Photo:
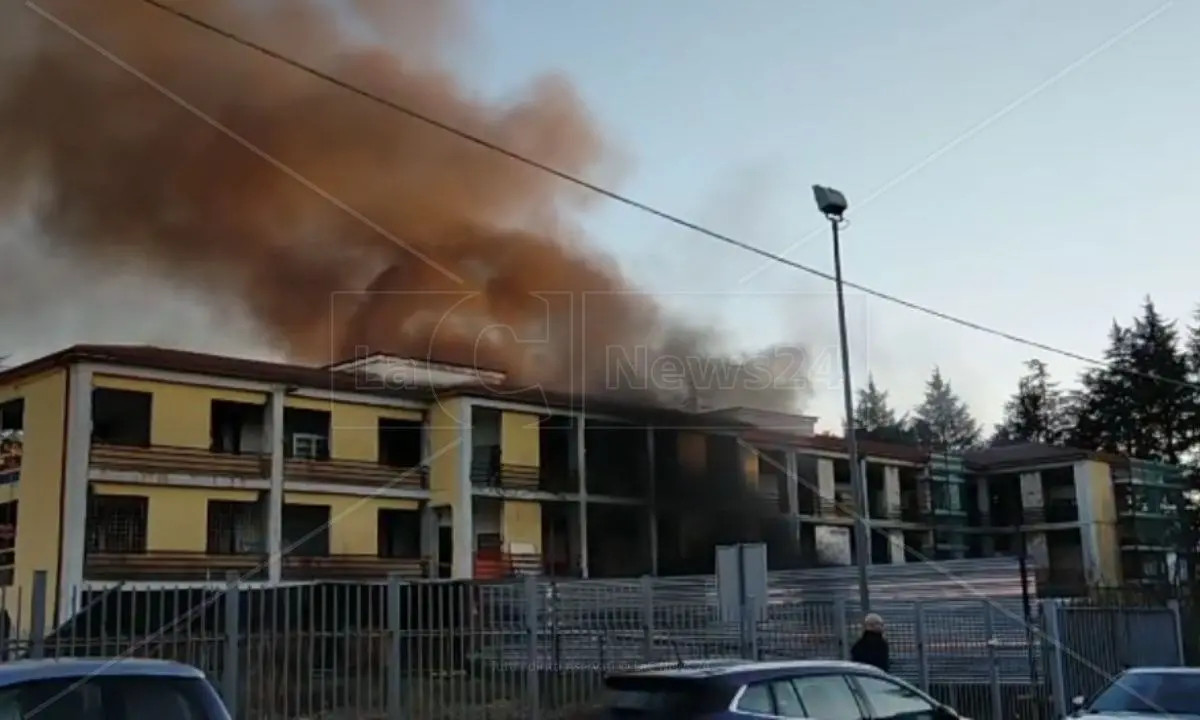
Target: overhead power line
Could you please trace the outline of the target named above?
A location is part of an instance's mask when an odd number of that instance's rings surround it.
[[[837,281],[833,274],[798,262],[571,174],[485,139],[390,99],[383,97],[188,13],[161,0],[141,1],[177,18],[359,96],[384,106],[417,121],[615,201],[675,225],[763,258],[831,282]],[[850,281],[844,281],[843,285],[878,299],[956,325],[1045,352],[1094,366],[1108,367],[1105,361],[976,322],[879,290]],[[1200,389],[1199,384],[1126,369],[1126,373],[1181,387]]]

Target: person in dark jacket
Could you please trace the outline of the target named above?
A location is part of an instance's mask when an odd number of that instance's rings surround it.
[[[888,643],[883,634],[884,626],[882,618],[878,614],[870,613],[864,618],[862,635],[854,644],[851,649],[851,661],[873,666],[885,672],[889,672],[890,660]]]

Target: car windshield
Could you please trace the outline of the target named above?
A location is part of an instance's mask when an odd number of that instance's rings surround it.
[[[1200,714],[1200,673],[1170,673],[1134,672],[1120,676],[1092,700],[1088,708],[1089,712],[1102,713],[1131,712],[1175,715],[1182,714]]]

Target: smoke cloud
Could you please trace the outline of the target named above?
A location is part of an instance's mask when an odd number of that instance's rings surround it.
[[[39,5],[71,28],[77,37],[15,2],[0,8],[0,205],[7,216],[31,214],[40,253],[114,275],[136,271],[221,307],[238,307],[272,346],[295,361],[322,363],[349,357],[362,348],[504,370],[512,382],[589,392],[649,392],[670,403],[698,397],[701,404],[797,410],[808,393],[802,351],[796,347],[772,348],[737,359],[716,354],[720,338],[666,313],[651,296],[632,287],[613,262],[592,248],[574,220],[595,198],[582,189],[391,110],[135,0],[42,0]],[[452,52],[466,36],[463,8],[454,2],[244,2],[210,0],[177,5],[202,19],[390,100],[566,172],[608,184],[619,180],[624,163],[606,142],[570,84],[556,75],[536,78],[515,96],[488,102],[472,95],[451,73]],[[630,374],[609,372],[613,352],[647,361]],[[170,93],[173,99],[88,45],[92,42]],[[663,357],[687,374],[682,383],[662,379]]]

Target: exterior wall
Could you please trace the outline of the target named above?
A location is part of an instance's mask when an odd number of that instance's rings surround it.
[[[384,418],[420,422],[423,414],[417,411],[304,398],[287,397],[284,407],[326,412],[330,413],[329,451],[331,459],[367,462],[377,462],[379,457],[378,433],[379,421]]]
[[[532,414],[504,411],[501,415],[500,441],[501,451],[501,464],[528,467],[538,467],[540,463],[540,445],[539,416]]]
[[[703,434],[688,432],[679,432],[678,437],[678,455],[681,466],[686,470],[692,472],[702,472],[707,465],[706,438]]]
[[[145,392],[153,395],[151,415],[151,444],[157,446],[191,448],[207,450],[211,444],[211,404],[214,399],[261,405],[267,401],[267,394],[196,385],[175,384],[104,375],[94,375],[93,387]]]
[[[435,508],[448,510],[453,543],[452,576],[458,578],[470,578],[473,568],[474,533],[471,489],[468,475],[472,438],[470,401],[460,398],[452,398],[437,402],[429,410],[427,420],[429,479],[431,503]]]
[[[92,486],[94,492],[99,494],[144,497],[148,499],[147,517],[146,544],[148,551],[174,551],[204,553],[207,549],[207,502],[211,500],[251,502],[257,498],[257,492],[247,490],[224,490],[169,487],[156,487],[144,485],[94,482]]]
[[[24,397],[24,442],[20,479],[16,488],[16,497],[19,501],[15,549],[14,592],[5,593],[5,608],[12,619],[29,617],[29,608],[20,606],[29,602],[34,571],[47,571],[46,611],[53,617],[55,598],[59,587],[58,578],[61,520],[60,503],[64,477],[65,429],[67,420],[68,374],[64,369],[52,372],[24,379],[16,384],[0,388],[0,402]]]
[[[285,502],[289,504],[330,507],[329,540],[329,555],[376,555],[378,548],[378,510],[383,509],[417,510],[419,505],[418,501],[398,499],[366,499],[333,494],[285,492]]]
[[[502,507],[501,532],[506,551],[515,554],[542,554],[542,517],[540,502],[504,500]]]

